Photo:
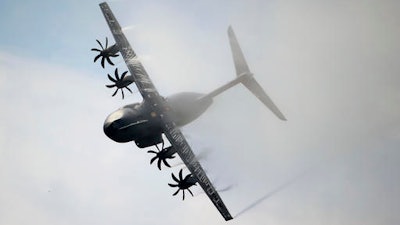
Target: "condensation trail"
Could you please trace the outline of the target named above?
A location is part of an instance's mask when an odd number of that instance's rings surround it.
[[[235,218],[246,212],[255,207],[261,203],[265,200],[279,192],[283,190],[292,184],[301,177],[303,177],[308,171],[308,170],[304,172],[290,180],[279,186],[270,192],[269,192],[248,206],[238,213],[237,214],[234,218]]]
[[[122,31],[127,31],[135,28],[137,26],[135,25],[132,25],[124,27],[123,26]]]

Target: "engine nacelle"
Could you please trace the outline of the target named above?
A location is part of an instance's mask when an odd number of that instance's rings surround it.
[[[146,137],[142,137],[135,140],[134,140],[136,145],[140,148],[144,148],[156,145],[162,143],[163,139],[161,134],[158,135]]]

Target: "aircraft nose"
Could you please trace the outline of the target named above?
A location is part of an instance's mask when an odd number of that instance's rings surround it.
[[[117,120],[108,122],[106,121],[104,124],[104,132],[109,138],[113,139],[113,138],[117,133],[120,127],[121,127],[120,123],[120,119]]]
[[[127,113],[125,109],[119,109],[108,116],[105,121],[103,127],[104,133],[111,139],[115,141],[120,142],[121,141],[119,137],[121,134],[120,128],[124,126],[124,121],[127,119],[124,117],[127,117]]]

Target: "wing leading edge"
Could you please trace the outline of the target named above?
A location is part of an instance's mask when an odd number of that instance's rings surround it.
[[[122,56],[130,72],[134,79],[136,85],[144,100],[149,102],[153,107],[154,112],[158,113],[163,121],[164,133],[167,138],[189,170],[196,179],[199,184],[226,221],[233,219],[218,193],[207,176],[205,172],[196,158],[185,138],[178,127],[171,120],[168,115],[168,111],[169,107],[167,102],[165,102],[156,89],[153,84],[144,68],[138,59],[136,55],[122,31],[121,27],[106,2],[99,4],[99,5],[113,35]]]

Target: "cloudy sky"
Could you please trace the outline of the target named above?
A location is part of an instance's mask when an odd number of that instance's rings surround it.
[[[217,189],[225,190],[221,195],[234,218],[229,224],[328,225],[391,225],[400,223],[400,116],[400,2],[395,0],[281,1],[249,0],[161,1],[128,0],[108,2],[160,93],[166,96],[181,91],[208,92],[234,78],[235,74],[226,33],[227,27],[232,24],[253,73],[287,118],[286,122],[280,121],[243,87],[237,86],[217,97],[209,110],[195,122],[182,129]],[[182,168],[179,160],[172,161],[174,168],[161,171],[148,163],[152,156],[132,143],[120,144],[111,141],[103,134],[102,127],[105,117],[120,106],[142,100],[137,92],[124,99],[110,97],[113,91],[104,87],[109,82],[105,74],[113,72],[113,67],[101,68],[99,64],[93,64],[94,53],[89,50],[97,46],[96,39],[103,41],[110,33],[96,1],[88,0],[59,1],[3,0],[0,4],[0,118],[0,224],[15,225],[39,224],[43,225],[170,224],[186,225],[227,224],[199,188],[192,188],[196,196],[185,201],[171,196],[174,191],[166,184],[171,181],[170,174]],[[122,59],[114,60],[121,70],[125,68]]]

